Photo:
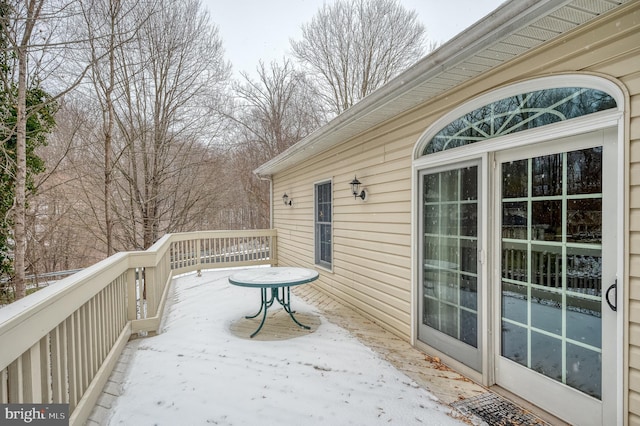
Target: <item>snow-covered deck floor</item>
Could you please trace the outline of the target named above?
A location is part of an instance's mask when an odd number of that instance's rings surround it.
[[[301,297],[292,296],[292,304],[300,321],[313,327],[309,332],[297,327],[281,309],[271,311],[263,330],[253,340],[247,337],[257,326],[256,320],[245,320],[244,315],[256,313],[259,303],[259,290],[232,286],[227,280],[234,270],[214,270],[175,279],[161,333],[156,336],[134,340],[129,343],[88,424],[115,425],[253,425],[257,424],[276,425],[463,425],[457,412],[447,405],[457,399],[478,395],[486,390],[464,379],[357,314],[304,286],[300,287]]]

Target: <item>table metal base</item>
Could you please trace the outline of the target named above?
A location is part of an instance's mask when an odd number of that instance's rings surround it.
[[[281,305],[297,325],[305,329],[310,330],[310,327],[303,324],[298,321],[293,314],[296,312],[291,310],[290,301],[290,287],[286,286],[287,287],[271,288],[261,288],[261,306],[259,311],[254,315],[244,317],[247,319],[255,318],[262,313],[263,314],[261,322],[257,330],[250,335],[251,339],[260,332],[266,320],[268,308],[272,306],[275,300]],[[269,298],[267,291],[271,289],[271,294]],[[282,294],[280,294],[280,290],[282,290]]]

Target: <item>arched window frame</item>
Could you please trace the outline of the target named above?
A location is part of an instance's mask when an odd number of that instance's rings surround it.
[[[583,74],[567,74],[539,78],[525,81],[492,90],[475,98],[448,112],[433,123],[420,137],[414,148],[413,156],[414,162],[425,163],[439,162],[440,159],[455,157],[464,152],[465,156],[471,153],[493,151],[492,146],[500,146],[505,138],[509,138],[511,147],[528,144],[531,139],[530,135],[535,132],[538,141],[576,134],[576,125],[585,132],[600,128],[607,124],[611,124],[619,118],[624,108],[625,100],[623,92],[614,82],[601,77]],[[599,90],[608,94],[615,99],[617,107],[599,112],[543,126],[528,130],[496,137],[459,147],[425,155],[421,154],[429,142],[445,127],[466,114],[500,100],[525,93],[548,89],[553,89],[562,87],[579,87]]]

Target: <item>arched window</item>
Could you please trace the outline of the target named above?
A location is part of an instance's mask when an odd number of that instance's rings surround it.
[[[610,95],[600,90],[582,87],[559,87],[527,92],[501,99],[476,109],[454,120],[443,128],[423,147],[421,155],[426,155],[482,141],[571,119],[617,107],[616,100]]]

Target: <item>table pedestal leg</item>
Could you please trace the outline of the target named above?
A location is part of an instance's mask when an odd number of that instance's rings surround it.
[[[266,288],[261,288],[261,303],[259,311],[256,314],[248,316],[245,316],[246,319],[252,319],[256,317],[274,303],[274,299],[273,292],[271,297],[268,301],[267,298],[267,293]]]
[[[266,320],[268,308],[277,300],[283,307],[297,325],[305,329],[310,330],[310,327],[301,323],[295,318],[294,313],[295,311],[291,310],[290,299],[290,287],[283,287],[279,288],[271,288],[271,294],[268,298],[267,292],[268,288],[261,288],[261,304],[260,309],[256,314],[244,317],[250,319],[255,318],[262,313],[262,318],[259,327],[249,336],[252,338],[259,333]],[[282,291],[282,295],[280,295],[280,288]]]
[[[282,305],[285,310],[296,324],[305,329],[310,330],[310,327],[303,324],[298,321],[293,314],[296,312],[291,310],[290,301],[290,287],[282,287],[282,297],[279,297],[279,289],[272,289],[272,292],[275,292],[277,301]]]
[[[260,331],[264,324],[266,320],[267,312],[268,308],[274,303],[274,298],[273,291],[270,299],[267,299],[267,288],[261,288],[261,306],[259,311],[255,315],[249,316],[244,317],[250,319],[257,317],[262,311],[263,314],[262,319],[260,324],[258,328],[249,337],[252,338]]]

